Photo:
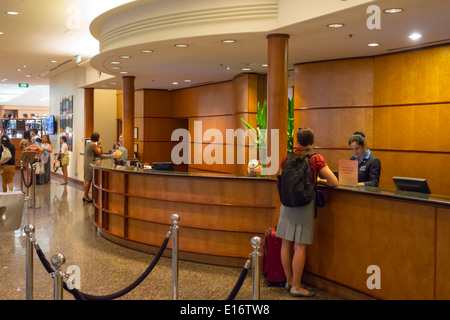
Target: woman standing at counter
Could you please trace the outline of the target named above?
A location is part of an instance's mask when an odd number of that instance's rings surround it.
[[[379,183],[380,176],[381,170],[381,163],[379,159],[375,157],[367,147],[365,139],[365,133],[358,131],[356,131],[349,140],[349,144],[350,148],[355,154],[350,160],[358,160],[358,185],[363,185],[367,186],[378,187]]]
[[[282,238],[281,259],[287,282],[286,287],[292,296],[299,297],[310,297],[315,296],[313,292],[309,291],[301,286],[301,279],[304,267],[306,256],[306,249],[308,244],[312,244],[314,232],[315,199],[308,204],[300,207],[287,207],[281,204],[280,213],[276,236]],[[314,142],[314,134],[312,130],[308,128],[300,128],[297,133],[297,138],[299,146],[293,152],[303,158],[308,157],[311,169],[311,180],[315,182],[317,174],[315,173],[320,172],[325,179],[317,179],[317,182],[331,186],[338,186],[338,181],[336,177],[329,168],[323,156],[314,153],[312,146]],[[286,157],[281,164],[282,169],[287,158]]]
[[[96,156],[101,156],[102,152],[100,134],[96,132],[91,134],[91,142],[85,145],[84,158],[84,190],[83,203],[90,203],[93,201],[89,196],[89,192],[93,176],[93,169],[91,164],[94,160]]]

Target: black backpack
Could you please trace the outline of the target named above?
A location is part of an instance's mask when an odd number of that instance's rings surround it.
[[[313,199],[315,195],[315,185],[311,180],[311,167],[309,157],[302,158],[294,153],[290,152],[287,155],[287,159],[284,165],[281,175],[278,175],[278,188],[280,200],[283,205],[287,207],[300,207],[309,204]]]

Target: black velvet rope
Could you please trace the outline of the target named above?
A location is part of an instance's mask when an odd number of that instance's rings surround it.
[[[21,170],[21,174],[23,182],[28,190],[29,187],[30,189],[33,180],[31,176],[30,180],[29,184],[26,183],[24,175],[24,170]],[[33,171],[32,169],[31,171],[31,175],[32,175]],[[24,169],[27,170],[28,166]]]
[[[240,275],[235,285],[227,299],[228,300],[234,300],[236,296],[240,290],[245,279],[247,275],[249,270],[248,271],[247,262],[246,264],[242,270]]]
[[[150,273],[156,265],[163,253],[167,245],[170,238],[170,233],[168,233],[161,246],[158,252],[152,262],[149,266],[138,279],[124,289],[112,294],[101,296],[92,295],[84,293],[75,288],[70,290],[64,281],[63,285],[65,290],[72,294],[76,300],[110,300],[118,298],[126,294],[138,286]],[[54,272],[52,267],[46,258],[39,246],[35,246],[37,254],[45,269],[50,273]]]

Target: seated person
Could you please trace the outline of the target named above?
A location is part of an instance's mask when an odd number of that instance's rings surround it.
[[[349,144],[350,148],[355,154],[350,160],[358,160],[358,185],[363,185],[367,186],[378,187],[379,183],[380,176],[381,170],[381,163],[379,159],[375,157],[367,147],[365,139],[365,133],[358,131],[349,139]]]

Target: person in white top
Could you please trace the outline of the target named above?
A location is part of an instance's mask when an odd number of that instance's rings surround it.
[[[61,136],[60,139],[60,145],[61,145],[59,154],[61,157],[61,166],[63,173],[64,181],[60,184],[63,185],[67,185],[68,183],[68,173],[67,169],[69,162],[69,151],[67,143],[66,144],[67,139],[65,136]]]
[[[50,154],[52,153],[53,149],[50,139],[49,135],[43,135],[42,140],[41,147],[44,149],[42,154],[41,155],[41,161],[44,165],[45,173],[44,177],[45,177],[43,182],[45,183],[49,183],[50,181]]]

